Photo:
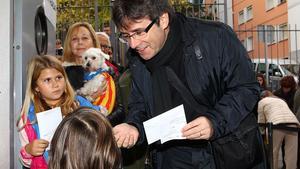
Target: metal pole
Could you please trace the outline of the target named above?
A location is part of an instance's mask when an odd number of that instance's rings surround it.
[[[296,55],[296,60],[295,58],[296,62],[297,64],[298,62],[298,41],[297,43],[298,37],[297,39],[298,35],[297,37],[298,33],[297,35],[298,32],[296,31],[297,29],[297,25],[295,24],[295,32],[294,30],[295,34],[295,43],[296,49],[295,47]],[[290,29],[290,26],[289,27]],[[289,32],[290,32],[290,31],[289,30]],[[291,53],[291,52],[290,51],[290,53]],[[300,79],[299,78],[299,80],[300,80]],[[299,145],[298,144],[298,146],[299,146]]]
[[[113,21],[111,21],[110,20],[109,25],[111,31],[111,35],[109,35],[111,40],[111,44],[113,49],[113,56],[112,56],[114,61],[118,63],[119,61],[119,50],[118,41],[119,43],[117,36],[116,37],[115,25]],[[114,0],[110,0],[109,4],[110,12],[110,16],[112,16],[112,8]]]
[[[273,123],[268,123],[268,137],[269,141],[268,144],[269,151],[268,149],[269,161],[270,169],[273,169],[274,165],[273,167],[273,130],[272,126],[273,128]]]
[[[263,28],[263,35],[264,47],[265,63],[265,73],[266,81],[266,85],[269,86],[269,73],[268,64],[267,49],[268,51],[267,44],[266,32],[267,34],[266,29],[267,25],[264,25]]]

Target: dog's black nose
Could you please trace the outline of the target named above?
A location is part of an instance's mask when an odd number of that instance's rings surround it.
[[[89,62],[85,65],[88,67],[90,67],[91,66]]]

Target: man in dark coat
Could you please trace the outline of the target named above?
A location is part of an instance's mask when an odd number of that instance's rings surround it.
[[[130,47],[128,54],[130,60],[129,64],[132,74],[132,89],[129,102],[129,113],[126,122],[114,127],[114,134],[119,147],[130,148],[135,145],[146,141],[143,125],[144,121],[163,113],[183,103],[188,124],[182,130],[182,135],[187,139],[176,141],[170,141],[164,144],[155,143],[150,146],[153,167],[159,169],[174,169],[178,168],[191,169],[215,169],[214,157],[209,141],[217,139],[237,129],[242,120],[250,114],[258,100],[259,94],[259,86],[256,80],[255,75],[251,68],[251,62],[244,48],[230,27],[224,24],[188,18],[180,14],[175,14],[167,0],[115,0],[113,6],[113,19],[120,32],[120,38],[127,42]],[[204,109],[197,111],[185,101],[182,96],[167,79],[166,67],[170,67],[192,94],[194,98]]]

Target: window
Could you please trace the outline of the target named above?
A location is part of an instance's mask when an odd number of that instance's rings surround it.
[[[275,0],[266,0],[266,10],[269,10],[275,6],[274,1]]]
[[[240,11],[239,14],[238,20],[239,22],[237,23],[242,24],[244,23],[244,11]]]
[[[241,42],[244,46],[247,51],[249,51],[253,50],[253,37],[247,37],[246,39],[242,40],[241,41]]]
[[[249,51],[253,50],[253,37],[249,37],[247,38],[246,47],[247,51]]]
[[[282,77],[282,75],[279,69],[278,65],[273,64],[269,64],[269,75],[272,76],[277,76]]]
[[[283,40],[288,39],[288,27],[286,23],[284,24],[279,25],[278,30],[278,39],[279,41]]]
[[[258,72],[264,74],[266,71],[266,67],[265,63],[258,63],[257,73]]]
[[[266,29],[267,33],[266,40],[267,40],[267,44],[271,44],[276,42],[275,35],[275,30],[274,26],[270,25],[267,25],[267,31]]]
[[[247,20],[246,18],[247,21],[253,18],[253,15],[252,6],[248,6],[246,10],[246,12]]]
[[[278,4],[282,4],[283,3],[287,1],[285,0],[278,0]]]
[[[286,0],[265,0],[266,4],[266,10],[269,10],[281,4],[286,2]]]

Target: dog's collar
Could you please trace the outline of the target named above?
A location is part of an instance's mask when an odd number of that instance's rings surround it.
[[[92,79],[96,76],[104,72],[107,72],[109,70],[107,69],[103,69],[101,68],[93,72],[86,72],[84,75],[84,80],[87,81],[88,81]]]

